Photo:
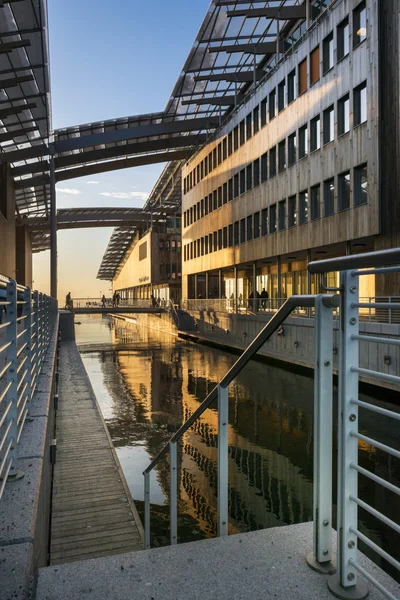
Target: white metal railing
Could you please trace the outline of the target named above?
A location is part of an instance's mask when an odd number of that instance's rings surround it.
[[[26,420],[29,416],[30,404],[36,390],[46,350],[53,332],[57,311],[57,304],[55,300],[36,291],[32,293],[29,287],[20,286],[13,280],[0,275],[0,501],[8,480],[17,478],[22,474],[18,471],[17,448]]]
[[[105,298],[104,300],[100,297],[88,298],[73,298],[69,306],[65,305],[66,308],[75,309],[84,309],[89,311],[92,309],[105,308],[109,309],[116,308],[160,308],[161,302],[159,306],[157,299],[139,299]]]

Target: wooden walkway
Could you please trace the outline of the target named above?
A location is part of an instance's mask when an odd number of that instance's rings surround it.
[[[75,342],[62,342],[60,353],[59,405],[56,424],[57,454],[54,476],[51,528],[50,565],[122,553],[142,549],[142,527],[102,417],[88,377],[85,370]]]

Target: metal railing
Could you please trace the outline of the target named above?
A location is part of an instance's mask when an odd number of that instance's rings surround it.
[[[363,301],[359,299],[359,277],[371,274],[380,275],[400,272],[400,249],[309,263],[310,274],[340,271],[340,294],[322,294],[315,296],[294,296],[285,301],[224,377],[158,454],[144,472],[144,505],[145,547],[150,549],[150,473],[169,453],[170,481],[170,544],[176,544],[178,539],[177,509],[178,505],[178,444],[186,432],[214,401],[218,399],[218,470],[217,479],[218,501],[218,536],[228,535],[228,386],[293,311],[313,309],[315,315],[314,400],[313,551],[306,557],[311,567],[322,573],[335,573],[332,563],[332,468],[333,396],[332,381],[334,312],[340,305],[340,333],[338,423],[337,572],[328,579],[328,585],[333,594],[340,598],[364,598],[368,592],[365,582],[356,576],[360,574],[379,589],[390,600],[396,597],[357,562],[357,539],[361,540],[372,550],[399,570],[400,563],[386,551],[358,530],[358,506],[400,534],[400,526],[358,496],[358,477],[359,473],[398,496],[400,488],[360,466],[358,462],[358,442],[362,442],[400,459],[399,451],[358,432],[358,409],[371,411],[399,420],[400,414],[360,400],[358,396],[359,374],[378,381],[382,380],[399,385],[400,376],[359,368],[359,341],[387,344],[400,348],[400,339],[360,335],[359,324],[365,310],[371,315],[380,310],[400,310],[400,303]]]
[[[23,476],[18,470],[17,449],[26,420],[29,418],[30,404],[36,390],[45,354],[54,329],[57,312],[57,301],[37,291],[31,292],[30,288],[19,285],[13,280],[0,275],[0,499],[2,498],[7,481]]]
[[[322,274],[334,270],[340,270],[341,303],[340,326],[340,337],[338,415],[338,467],[337,522],[338,539],[337,550],[337,575],[333,575],[328,581],[329,588],[336,597],[348,599],[350,590],[352,598],[364,598],[368,592],[367,586],[363,580],[358,578],[359,573],[390,600],[395,600],[395,596],[377,581],[375,577],[357,562],[357,543],[359,539],[374,552],[400,571],[400,563],[387,552],[359,530],[358,521],[358,506],[399,534],[400,524],[393,521],[378,511],[359,497],[358,473],[393,493],[393,502],[399,502],[395,497],[400,495],[400,488],[360,466],[358,462],[358,450],[359,442],[367,444],[399,459],[400,453],[397,449],[388,446],[359,432],[359,409],[381,414],[400,421],[400,414],[374,405],[359,399],[359,375],[364,375],[371,380],[388,382],[400,386],[400,377],[392,374],[359,368],[359,341],[376,344],[387,344],[400,348],[400,340],[375,336],[360,335],[359,322],[365,313],[376,315],[379,311],[400,310],[400,302],[388,302],[370,298],[366,301],[359,298],[359,282],[361,277],[368,275],[384,275],[400,273],[400,249],[384,251],[310,263],[309,272]]]
[[[113,300],[113,298],[106,298],[104,302],[100,297],[96,298],[73,298],[70,306],[65,308],[84,308],[89,310],[91,309],[104,308],[111,309],[116,307],[121,308],[159,308],[158,301],[154,307],[152,299],[119,299]]]

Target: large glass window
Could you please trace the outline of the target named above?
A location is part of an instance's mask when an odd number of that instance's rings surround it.
[[[310,125],[310,153],[320,148],[321,134],[320,116],[319,115],[311,120]]]
[[[269,154],[269,176],[272,177],[276,175],[276,146],[275,146],[270,149]]]
[[[278,151],[279,171],[285,170],[286,166],[286,140],[282,140],[278,145]]]
[[[240,222],[240,243],[244,243],[246,239],[245,236],[245,219],[241,219]]]
[[[235,174],[234,177],[234,198],[238,197],[239,195],[239,174]]]
[[[238,245],[239,243],[239,221],[235,221],[237,222],[234,222],[234,245]]]
[[[246,118],[246,139],[249,140],[252,136],[252,113],[249,113]]]
[[[324,145],[334,140],[334,107],[332,106],[324,111],[323,116],[323,135]]]
[[[338,101],[338,136],[348,132],[350,129],[350,103],[349,94],[348,93]]]
[[[230,224],[228,227],[228,246],[231,247],[233,246],[233,224]]]
[[[295,69],[289,73],[288,76],[288,103],[290,103],[295,100],[296,96],[296,71]]]
[[[299,129],[299,159],[300,159],[307,155],[308,151],[308,129],[306,124]]]
[[[251,190],[252,188],[252,164],[249,164],[246,168],[246,188],[247,190]]]
[[[228,244],[228,229],[229,228],[225,227],[223,229],[223,248],[227,248]]]
[[[218,232],[218,250],[221,250],[223,246],[222,229],[219,229]]]
[[[283,200],[279,202],[279,210],[278,221],[279,231],[281,231],[285,230],[286,226],[286,200]]]
[[[223,204],[226,204],[228,201],[228,186],[227,182],[223,184]]]
[[[275,233],[276,231],[276,204],[274,204],[270,206],[270,233]]]
[[[233,131],[233,139],[234,151],[236,151],[238,149],[239,145],[239,135],[238,126],[236,126]]]
[[[367,35],[366,9],[365,0],[354,9],[353,14],[353,46],[354,48],[359,44],[366,39]]]
[[[273,119],[275,117],[276,111],[276,91],[275,89],[270,92],[269,97],[269,120]]]
[[[320,77],[320,49],[319,44],[310,54],[310,85],[312,85],[318,81]]]
[[[247,218],[247,241],[253,240],[252,239],[253,235],[253,215],[249,215]]]
[[[268,179],[268,154],[266,151],[261,157],[261,181],[264,182]]]
[[[303,191],[299,193],[299,225],[307,223],[308,219],[308,191]]]
[[[339,174],[338,179],[338,210],[340,211],[348,209],[350,206],[350,172]]]
[[[239,126],[239,130],[240,144],[241,147],[245,142],[245,121],[244,119],[240,122]]]
[[[254,225],[254,239],[256,239],[260,237],[260,212],[255,212],[257,213],[254,213],[253,221]]]
[[[227,156],[227,138],[225,137],[222,142],[222,159],[225,160],[226,160]]]
[[[259,105],[258,105],[254,108],[253,113],[253,130],[254,134],[258,132],[259,130]]]
[[[367,164],[358,166],[354,170],[354,203],[356,207],[363,204],[367,204],[368,200],[368,189],[367,168]]]
[[[266,208],[261,210],[261,234],[262,236],[266,236],[268,233],[268,209]]]
[[[311,193],[311,220],[319,219],[320,215],[320,186],[319,184],[317,185],[312,187],[310,191]]]
[[[368,83],[364,82],[354,89],[354,126],[359,125],[367,120],[367,84]]]
[[[278,87],[278,112],[282,111],[285,107],[285,100],[286,82],[284,78],[279,84]]]
[[[297,201],[296,195],[289,197],[288,202],[288,228],[293,227],[297,225],[297,204],[296,199]]]
[[[259,159],[256,159],[253,163],[253,183],[254,187],[258,186],[260,182],[260,164]]]
[[[329,35],[324,38],[323,43],[323,74],[327,73],[334,65],[334,46],[333,31]]]
[[[335,192],[334,183],[334,179],[332,178],[325,181],[324,184],[324,216],[328,216],[334,214],[334,190]]]
[[[222,196],[222,186],[220,186],[217,191],[218,195],[218,208],[222,206],[223,201]]]
[[[338,61],[344,58],[349,52],[349,20],[347,16],[337,27],[337,59]]]
[[[288,162],[289,166],[293,165],[296,161],[297,148],[296,147],[296,133],[292,133],[288,138]]]
[[[246,190],[246,173],[245,169],[242,169],[240,172],[240,194],[243,194]]]
[[[228,156],[231,156],[233,152],[233,132],[231,131],[228,135]]]
[[[267,122],[267,105],[268,101],[266,96],[261,102],[261,127],[265,126]]]
[[[232,201],[233,197],[233,178],[230,178],[228,182],[228,202]]]
[[[218,165],[220,165],[222,161],[222,145],[220,142],[217,147],[217,159]]]

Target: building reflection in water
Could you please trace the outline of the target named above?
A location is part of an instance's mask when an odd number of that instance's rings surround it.
[[[257,362],[252,362],[229,388],[229,495],[230,533],[245,531],[312,520],[313,408],[313,378]],[[112,339],[117,345],[126,344],[129,350],[86,356],[85,363],[90,375],[100,363],[104,387],[109,399],[106,420],[134,498],[142,501],[142,471],[184,421],[189,417],[237,358],[222,351],[183,342],[171,335],[131,323],[115,320],[112,327]],[[180,542],[192,539],[191,532],[207,537],[217,535],[217,408],[209,408],[183,438],[182,449],[179,455],[179,515],[192,525],[180,531]],[[400,483],[399,461],[360,443],[360,464],[396,485]],[[396,503],[390,492],[360,477],[360,492],[364,500],[396,521]],[[364,414],[360,425],[364,432],[394,447],[400,447],[396,426],[383,416]],[[370,518],[369,514],[360,510],[360,529],[396,556],[399,552],[394,532]],[[167,458],[157,468],[152,485],[152,513],[157,513],[157,503],[165,513],[169,503],[169,463]],[[139,448],[144,454],[140,460],[131,451]],[[153,534],[157,539],[157,529],[153,528]]]

